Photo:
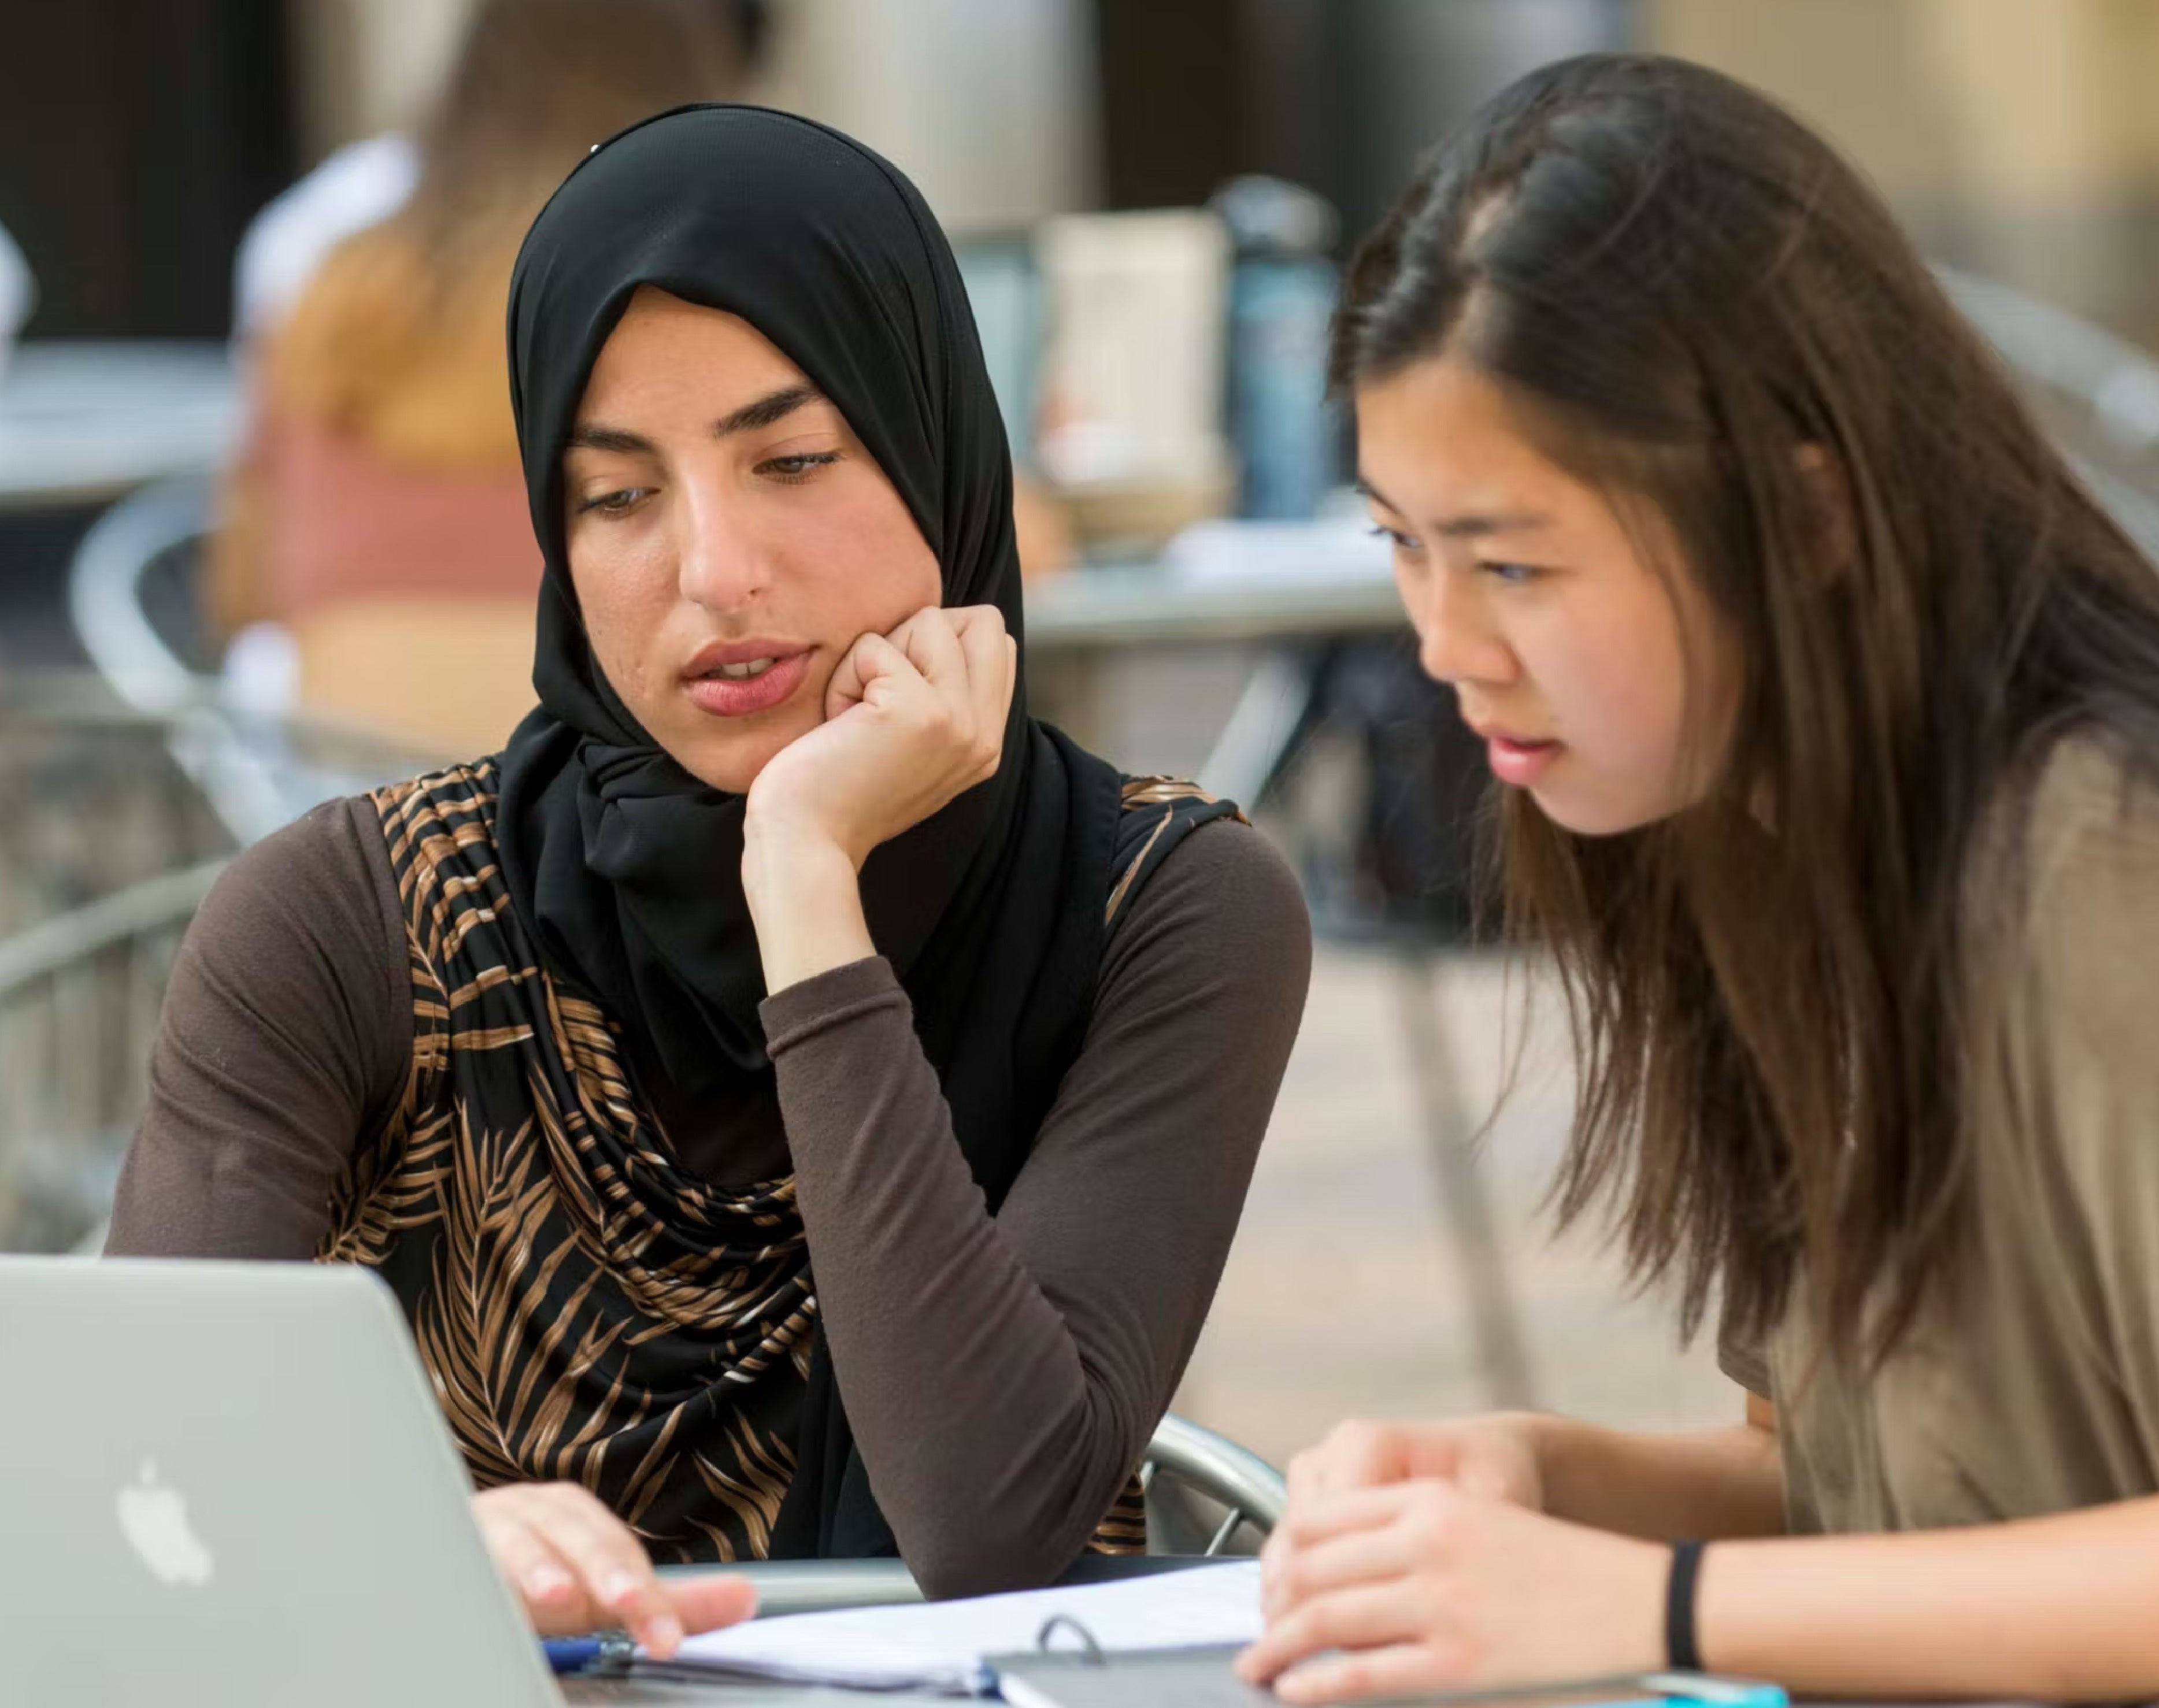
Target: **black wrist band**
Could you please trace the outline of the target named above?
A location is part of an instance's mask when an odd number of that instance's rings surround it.
[[[1665,1633],[1668,1667],[1675,1671],[1700,1671],[1703,1669],[1696,1636],[1696,1602],[1697,1581],[1705,1545],[1698,1541],[1681,1540],[1674,1543],[1666,1602]]]

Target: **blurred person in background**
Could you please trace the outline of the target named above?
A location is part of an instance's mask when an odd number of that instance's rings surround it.
[[[1747,1393],[1745,1423],[1688,1436],[1635,1435],[1540,1415],[1346,1426],[1293,1464],[1288,1513],[1266,1549],[1266,1633],[1242,1669],[1306,1702],[1678,1667],[1770,1680],[1810,1696],[2148,1700],[2159,1683],[2159,577],[2051,444],[1872,192],[1823,142],[1753,91],[1680,61],[1613,55],[1553,65],[1506,91],[1426,167],[1353,264],[1336,327],[1334,373],[1355,401],[1361,474],[1432,678],[1452,686],[1500,784],[1499,869],[1510,928],[1556,960],[1573,1021],[1580,1091],[1557,1198],[1564,1216],[1609,1206],[1639,1277],[1676,1280],[1687,1333],[1720,1301],[1722,1361]]]
[[[890,165],[823,126],[753,107],[705,106],[630,129],[577,167],[531,229],[510,287],[511,372],[530,517],[542,555],[532,712],[500,755],[326,806],[241,855],[207,900],[176,965],[107,1250],[132,1255],[338,1260],[372,1266],[396,1292],[475,1486],[474,1513],[497,1561],[546,1630],[626,1623],[656,1648],[745,1610],[739,1584],[655,1577],[651,1562],[900,1555],[933,1596],[1042,1583],[1087,1548],[1138,1552],[1146,1534],[1134,1473],[1202,1330],[1302,1012],[1311,936],[1294,878],[1234,808],[1172,780],[1127,779],[1026,714],[1009,451],[956,265],[919,195]]]
[[[260,343],[248,353],[254,416],[210,550],[207,587],[210,627],[224,638],[267,620],[293,637],[302,705],[448,753],[497,746],[531,703],[531,609],[541,567],[527,519],[508,392],[502,331],[512,258],[538,207],[581,155],[631,122],[681,104],[732,96],[749,75],[763,13],[739,0],[485,0],[427,119],[414,138],[376,138],[330,167],[256,233],[243,306]],[[375,212],[387,214],[314,260],[323,238]]]

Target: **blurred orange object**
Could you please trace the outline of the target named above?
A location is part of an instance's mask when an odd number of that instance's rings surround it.
[[[1016,471],[1014,479],[1014,514],[1017,549],[1023,577],[1030,580],[1045,578],[1068,571],[1077,559],[1071,520],[1064,506],[1042,487]]]
[[[447,760],[498,751],[536,697],[531,687],[536,598],[416,593],[344,601],[304,613],[293,624],[308,713],[393,738],[421,756]]]

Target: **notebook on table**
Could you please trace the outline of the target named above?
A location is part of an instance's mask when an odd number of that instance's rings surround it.
[[[908,1690],[956,1697],[995,1695],[1005,1658],[1069,1647],[1079,1653],[1103,1656],[1199,1648],[1230,1654],[1258,1636],[1262,1624],[1258,1562],[1247,1560],[1111,1582],[908,1606],[866,1607],[770,1618],[691,1638],[672,1662],[636,1661],[636,1675],[693,1680],[727,1677],[881,1691]]]

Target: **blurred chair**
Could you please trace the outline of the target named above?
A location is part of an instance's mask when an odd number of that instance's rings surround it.
[[[85,537],[70,570],[70,610],[98,683],[52,679],[8,684],[0,699],[0,1249],[64,1250],[95,1239],[146,1094],[148,1059],[172,958],[188,922],[226,857],[323,800],[411,774],[412,756],[380,742],[320,726],[242,712],[225,701],[220,681],[189,659],[192,568],[210,507],[206,483],[189,479],[145,488],[108,510]]]
[[[225,862],[214,859],[131,887],[29,926],[0,942],[0,1250],[59,1251],[81,1246],[107,1216],[120,1165],[146,1098],[148,1057],[168,977],[181,935]]]
[[[235,840],[169,753],[170,724],[115,703],[101,682],[86,673],[0,681],[0,938],[141,882],[233,851]]]
[[[106,686],[122,703],[166,727],[168,749],[240,846],[259,840],[323,800],[364,789],[423,769],[426,758],[394,737],[311,718],[288,718],[251,712],[231,704],[220,680],[186,655],[187,641],[174,631],[192,622],[196,603],[187,593],[213,512],[210,483],[193,478],[147,486],[107,510],[84,537],[70,570],[70,613],[80,642]]]

